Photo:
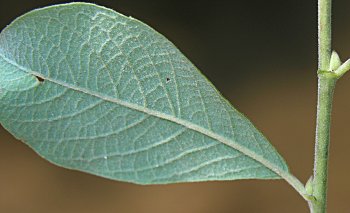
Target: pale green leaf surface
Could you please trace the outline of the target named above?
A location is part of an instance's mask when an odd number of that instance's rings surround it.
[[[126,17],[109,9],[91,4],[81,3],[72,3],[35,10],[17,19],[0,34],[0,123],[17,138],[26,143],[44,158],[60,166],[79,170],[112,179],[145,184],[214,180],[228,180],[252,178],[269,179],[280,178],[289,171],[285,162],[259,131],[241,114],[234,109],[217,91],[214,87],[171,42],[148,26],[132,18]],[[42,78],[45,82],[39,82],[35,76]]]

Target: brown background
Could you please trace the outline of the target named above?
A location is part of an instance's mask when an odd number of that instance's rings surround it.
[[[208,4],[204,1],[136,0],[120,0],[116,1],[94,1],[142,20],[152,26],[171,40],[187,55],[234,105],[251,119],[286,159],[293,173],[305,182],[312,173],[314,128],[316,96],[317,38],[316,16],[317,12],[316,1],[288,0],[212,1]],[[71,171],[54,166],[43,160],[25,145],[17,141],[4,130],[0,128],[0,212],[9,213],[71,213],[75,212],[94,213],[166,213],[251,213],[308,212],[306,204],[292,188],[283,181],[242,181],[178,184],[159,186],[141,186],[107,180],[75,171]],[[348,127],[350,123],[350,74],[338,82],[335,94],[330,168],[329,211],[335,213],[350,212],[349,200],[350,188],[349,155],[350,145]],[[334,5],[333,46],[345,60],[350,55],[350,0],[335,0]],[[44,0],[28,1],[30,0],[0,1],[0,28],[2,29],[16,17],[32,9],[60,2]]]

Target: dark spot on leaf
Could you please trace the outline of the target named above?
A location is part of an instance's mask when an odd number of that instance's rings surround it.
[[[39,82],[44,82],[44,79],[39,76],[35,76]]]
[[[166,79],[167,84],[170,80],[170,78],[166,78]]]

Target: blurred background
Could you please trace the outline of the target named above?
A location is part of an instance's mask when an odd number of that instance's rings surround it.
[[[171,40],[214,84],[235,107],[246,115],[266,135],[288,163],[292,172],[305,183],[312,173],[317,81],[316,77],[317,61],[317,12],[316,1],[276,0],[225,1],[165,0],[126,0],[104,1],[95,0],[94,2],[139,19],[151,26]],[[143,186],[107,180],[90,175],[57,167],[43,160],[24,144],[16,140],[0,127],[0,213],[71,213],[75,212],[94,213],[164,213],[251,213],[308,212],[307,205],[297,193],[284,181],[267,181],[255,180],[181,184],[157,186]],[[337,84],[333,109],[332,140],[330,155],[329,212],[350,212],[349,202],[350,186],[349,155],[350,145],[348,127],[350,120],[350,73]],[[337,50],[343,60],[350,56],[350,0],[336,0],[333,4],[333,48]],[[32,9],[66,1],[32,0],[0,1],[0,29],[2,29],[16,17]]]

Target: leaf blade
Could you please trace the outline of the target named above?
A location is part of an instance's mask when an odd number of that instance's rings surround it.
[[[1,71],[10,64],[23,72],[46,79],[43,83],[23,92],[6,90],[1,103],[1,123],[18,137],[22,138],[42,156],[55,163],[65,167],[81,170],[109,178],[140,183],[160,183],[213,180],[227,180],[247,178],[281,178],[281,173],[289,173],[284,161],[255,127],[242,115],[233,108],[200,73],[169,41],[149,27],[134,19],[128,18],[108,9],[90,4],[74,3],[37,10],[16,21],[1,33],[0,41]],[[41,108],[22,107],[23,114],[16,115],[18,111],[5,105],[24,106],[28,103],[41,103]],[[39,99],[38,94],[46,94],[46,99],[59,96],[59,100],[49,103]],[[12,99],[22,92],[21,97],[32,97],[29,102],[26,98],[21,105]],[[54,115],[50,117],[48,113],[40,115],[47,107]],[[45,140],[40,142],[38,135],[47,133]],[[65,129],[58,136],[52,129]],[[95,123],[93,127],[86,127],[85,122]],[[118,121],[106,119],[117,115]],[[68,110],[63,111],[56,106],[65,106]],[[15,126],[27,126],[24,131]],[[98,115],[103,115],[103,122],[99,121]],[[26,37],[34,37],[38,41],[32,41]],[[21,44],[13,41],[23,38]],[[99,133],[93,136],[87,130]],[[62,140],[63,144],[51,144]],[[30,129],[34,124],[37,132]],[[79,21],[79,25],[74,25],[74,21]],[[114,133],[115,137],[110,137],[109,133]],[[113,124],[122,121],[123,125]],[[155,146],[158,151],[151,151]],[[58,61],[53,56],[58,56]]]

